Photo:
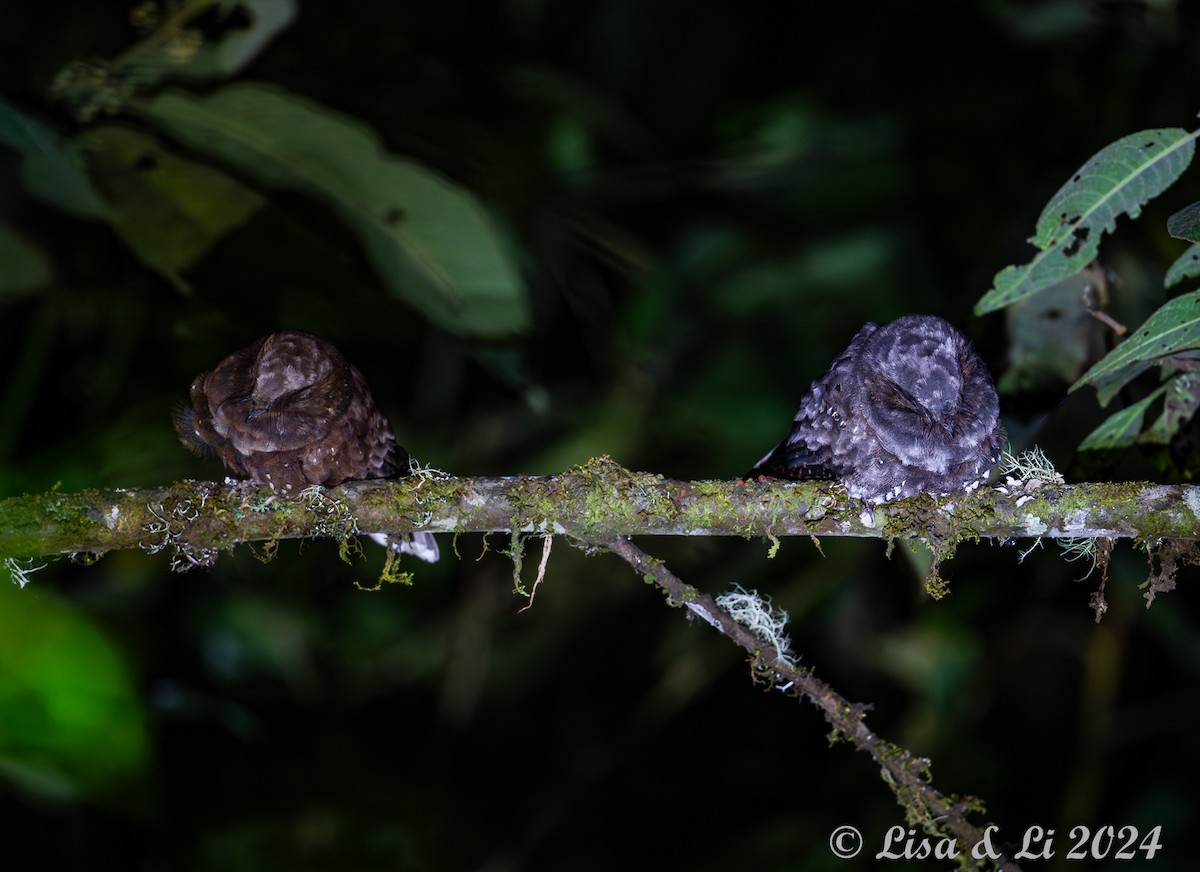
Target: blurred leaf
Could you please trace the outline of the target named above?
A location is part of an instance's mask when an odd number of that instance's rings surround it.
[[[1145,398],[1134,404],[1113,414],[1099,426],[1080,443],[1079,450],[1105,450],[1133,445],[1141,431],[1142,420],[1148,406],[1166,391],[1166,386],[1161,386]]]
[[[295,0],[242,0],[238,2],[223,1],[215,3],[209,1],[192,5],[219,7],[220,22],[228,26],[216,40],[206,42],[182,65],[168,54],[150,61],[162,64],[159,78],[181,78],[195,81],[229,76],[237,72],[256,56],[268,42],[294,19],[297,9]],[[126,56],[121,60],[132,60]]]
[[[1200,290],[1170,300],[1152,314],[1136,332],[1087,371],[1069,390],[1073,391],[1087,384],[1095,384],[1099,401],[1103,407],[1127,383],[1154,364],[1178,352],[1200,348]]]
[[[1009,339],[1008,358],[1010,365],[997,381],[997,389],[1007,394],[1047,388],[1058,389],[1077,380],[1089,359],[1100,355],[1099,335],[1103,328],[1099,321],[1090,315],[1083,301],[1083,293],[1090,286],[1105,295],[1107,282],[1103,268],[1094,266],[1053,286],[1038,294],[1013,303],[1005,312]]]
[[[714,291],[714,301],[722,313],[739,316],[758,311],[770,312],[793,299],[796,287],[818,287],[833,291],[854,289],[868,285],[895,264],[902,247],[901,242],[888,229],[871,227],[847,234],[824,236],[799,248],[787,258],[771,259],[759,258],[734,274]]]
[[[130,15],[137,25],[152,32],[112,61],[74,61],[58,73],[50,89],[52,97],[66,105],[78,122],[89,123],[104,114],[114,114],[133,96],[172,79],[197,82],[227,77],[241,69],[281,30],[296,16],[295,0],[190,0],[166,7],[170,12],[164,18],[161,6],[151,2],[139,4]]]
[[[324,199],[359,236],[371,260],[391,292],[447,330],[458,334],[496,337],[524,331],[529,323],[528,305],[520,277],[489,216],[473,195],[416,163],[384,153],[374,132],[361,122],[267,85],[246,84],[227,87],[204,99],[169,91],[147,101],[135,101],[130,108],[190,147],[218,157],[253,178],[283,188],[301,191]]]
[[[0,773],[30,789],[60,795],[72,792],[102,795],[128,785],[143,769],[147,754],[141,706],[124,662],[108,639],[78,610],[60,604],[45,590],[4,585],[0,593]]]
[[[1163,411],[1159,417],[1138,440],[1142,443],[1168,444],[1184,425],[1188,423],[1200,406],[1200,372],[1184,372],[1173,379],[1166,385],[1167,392]]]
[[[24,114],[0,97],[0,141],[23,154],[21,177],[26,189],[38,197],[80,217],[100,218],[106,216],[106,208],[87,176],[82,156],[75,145],[44,124]]]
[[[1169,216],[1167,223],[1167,228],[1170,235],[1176,238],[1188,241],[1200,243],[1200,203],[1194,203]]]
[[[77,141],[88,157],[88,170],[97,188],[110,206],[109,217],[113,226],[141,260],[180,287],[185,287],[178,273],[190,267],[220,239],[252,216],[264,204],[261,196],[219,170],[180,157],[163,149],[154,137],[122,126],[107,125],[86,131]]]
[[[1164,279],[1164,287],[1169,288],[1187,279],[1200,275],[1200,242],[1189,247],[1169,268]]]
[[[42,251],[23,237],[9,224],[0,221],[0,304],[12,297],[42,288],[50,282],[52,275],[50,262]]]
[[[1114,230],[1118,216],[1138,217],[1143,205],[1174,183],[1191,162],[1196,134],[1177,128],[1146,130],[1120,139],[1098,152],[1051,198],[1039,218],[1035,235],[1028,240],[1041,251],[1031,262],[1021,266],[1009,266],[996,275],[993,287],[975,304],[976,315],[994,311],[1078,273],[1097,257],[1101,235]]]

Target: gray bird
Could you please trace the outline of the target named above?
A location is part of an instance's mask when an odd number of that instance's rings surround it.
[[[907,315],[885,325],[866,323],[802,400],[787,439],[758,462],[750,474],[789,479],[823,479],[841,482],[852,497],[876,504],[924,493],[939,495],[972,490],[982,484],[1000,457],[1005,437],[998,418],[998,398],[990,372],[965,336],[943,319],[927,315]]]
[[[409,455],[396,441],[390,424],[375,403],[363,375],[332,344],[305,332],[290,330],[271,334],[226,357],[213,370],[200,374],[191,385],[191,404],[176,417],[176,430],[185,445],[198,454],[216,453],[230,473],[270,485],[273,491],[291,499],[310,485],[334,485],[351,480],[392,478],[409,472]],[[435,538],[426,531],[390,541],[395,549],[433,563],[440,556]],[[383,533],[371,536],[384,542]]]

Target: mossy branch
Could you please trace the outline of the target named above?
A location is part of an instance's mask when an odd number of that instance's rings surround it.
[[[733,535],[742,537],[843,536],[922,539],[934,548],[935,566],[963,540],[1024,538],[1099,539],[1097,564],[1106,567],[1112,539],[1133,538],[1146,545],[1159,562],[1147,597],[1170,588],[1176,562],[1192,559],[1200,532],[1200,488],[1139,483],[1064,485],[1031,476],[950,498],[920,497],[870,508],[829,484],[768,481],[674,481],[655,474],[631,472],[604,457],[557,475],[492,478],[460,478],[422,469],[399,481],[356,482],[329,489],[311,487],[293,500],[277,499],[269,489],[248,483],[180,482],[167,487],[38,494],[0,500],[0,554],[13,569],[16,559],[64,554],[87,555],[125,548],[170,552],[175,569],[211,563],[218,553],[239,544],[305,537],[333,537],[346,552],[360,532],[424,530],[448,533],[509,532],[517,542],[523,535],[563,535],[589,547],[613,551],[666,593],[668,601],[710,624],[749,653],[753,679],[818,706],[837,736],[873,756],[911,824],[929,833],[952,836],[968,850],[982,837],[966,816],[980,811],[979,801],[942,794],[929,783],[929,762],[876,736],[863,721],[865,706],[853,704],[736,620],[712,598],[691,587],[629,541],[631,535]],[[993,869],[1016,870],[1009,857],[993,857]],[[1103,582],[1093,604],[1099,620],[1103,605]]]
[[[153,551],[170,547],[199,562],[237,544],[306,537],[346,538],[358,532],[424,530],[452,533],[507,531],[562,534],[589,544],[629,535],[840,536],[925,539],[938,552],[952,551],[956,542],[986,538],[1084,538],[1194,541],[1200,537],[1200,487],[1139,483],[1052,485],[1008,494],[990,488],[948,498],[918,497],[870,509],[831,484],[770,481],[676,481],[652,474],[631,472],[604,457],[557,475],[465,479],[424,471],[397,481],[354,482],[328,489],[312,488],[293,501],[278,499],[264,486],[185,481],[164,487],[41,493],[0,500],[0,557],[36,557],[138,548]]]

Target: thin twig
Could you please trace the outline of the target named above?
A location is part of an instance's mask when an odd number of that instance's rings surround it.
[[[747,651],[755,678],[794,697],[807,699],[820,709],[836,734],[871,756],[881,767],[884,778],[909,816],[910,822],[955,837],[965,860],[984,835],[965,818],[972,805],[968,802],[949,799],[930,784],[929,762],[916,757],[908,751],[882,739],[867,727],[864,719],[866,706],[849,702],[824,682],[815,677],[810,669],[790,665],[777,650],[733,619],[708,596],[678,578],[661,562],[650,557],[624,536],[607,542],[607,548],[630,564],[634,570],[663,590],[672,605],[685,607]],[[1020,866],[1003,854],[993,867],[1002,872],[1019,872]]]

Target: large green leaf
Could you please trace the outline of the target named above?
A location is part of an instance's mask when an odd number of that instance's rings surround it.
[[[993,311],[1063,280],[1085,268],[1097,256],[1102,235],[1115,229],[1117,218],[1125,213],[1136,219],[1144,205],[1176,181],[1193,158],[1196,133],[1174,128],[1149,130],[1127,136],[1099,151],[1050,200],[1039,218],[1035,235],[1028,240],[1040,250],[1033,260],[1021,266],[1010,266],[996,274],[993,287],[975,305],[977,315]]]
[[[120,125],[106,125],[88,130],[77,141],[86,154],[91,178],[109,205],[109,217],[115,229],[144,263],[163,274],[180,288],[185,286],[179,272],[193,265],[218,240],[252,216],[263,205],[261,195],[217,169],[180,157],[162,148],[153,136]]]
[[[1179,352],[1187,352],[1200,348],[1200,290],[1170,300],[1152,314],[1137,331],[1088,370],[1069,390],[1073,391],[1087,384],[1095,385],[1101,405],[1106,405],[1125,384],[1156,363]]]
[[[1147,408],[1167,390],[1166,386],[1161,386],[1145,398],[1134,404],[1113,414],[1084,439],[1079,446],[1079,450],[1103,450],[1129,446],[1135,442],[1141,431],[1142,421]]]
[[[82,217],[100,218],[106,216],[106,207],[86,174],[83,158],[75,144],[59,135],[56,131],[19,111],[0,96],[0,141],[23,154],[21,173],[22,182],[31,193],[59,207]]]
[[[149,100],[131,101],[129,109],[190,147],[218,158],[264,184],[305,192],[324,200],[358,235],[375,267],[390,291],[447,330],[460,334],[496,337],[523,331],[529,323],[528,303],[518,272],[491,219],[473,195],[420,165],[383,151],[375,133],[362,122],[268,85],[243,84],[226,87],[205,98],[169,91]]]

